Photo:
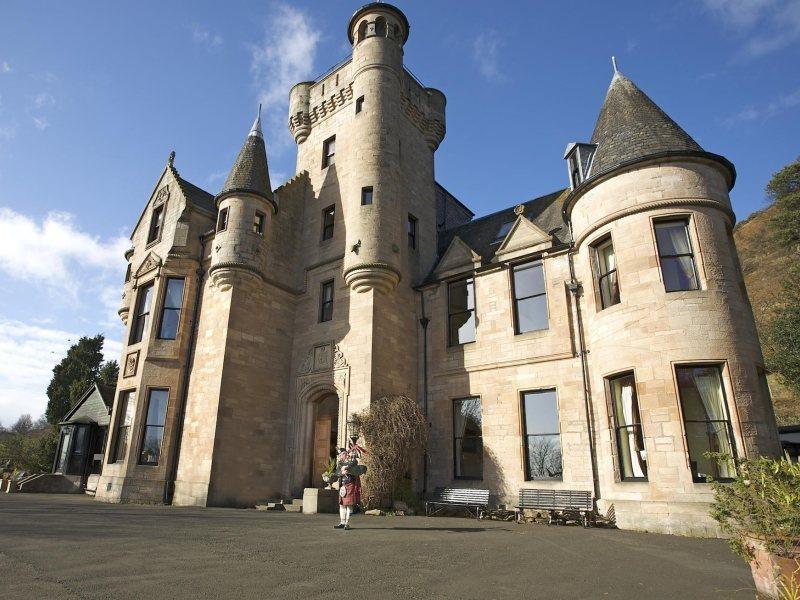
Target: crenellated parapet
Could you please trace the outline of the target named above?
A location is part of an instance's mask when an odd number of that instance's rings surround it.
[[[353,97],[353,87],[352,82],[334,92],[312,107],[310,103],[310,89],[314,82],[304,82],[293,87],[290,93],[290,112],[288,126],[298,145],[306,140],[314,125],[327,118],[352,101]]]

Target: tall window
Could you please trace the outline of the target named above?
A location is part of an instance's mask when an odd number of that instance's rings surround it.
[[[482,420],[480,398],[473,397],[454,401],[453,424],[454,446],[454,476],[458,479],[483,479],[483,471]]]
[[[161,203],[161,205],[154,207],[152,211],[147,241],[148,244],[160,239],[163,226],[164,212],[165,205]]]
[[[558,408],[556,390],[542,390],[522,393],[525,435],[526,480],[562,479],[563,471]]]
[[[151,389],[149,393],[146,420],[139,459],[139,464],[157,466],[160,458],[168,399],[168,389]]]
[[[416,249],[417,231],[417,219],[413,215],[409,214],[408,217],[407,231],[408,239],[408,246],[412,249]]]
[[[229,209],[230,208],[226,207],[219,210],[218,216],[217,227],[217,231],[222,231],[226,229],[228,224],[228,219]]]
[[[153,287],[153,282],[139,288],[137,298],[136,309],[132,325],[130,344],[141,343],[148,325],[152,301]]]
[[[332,320],[332,314],[334,298],[334,280],[328,280],[330,281],[323,282],[321,288],[320,305],[319,322],[324,322]]]
[[[176,339],[180,318],[184,287],[184,278],[168,278],[160,320],[159,334],[157,338],[162,339],[172,340]]]
[[[253,232],[258,235],[263,237],[264,233],[265,223],[265,214],[257,210],[255,213],[253,225]]]
[[[129,261],[126,268],[125,279],[125,283],[129,282],[131,278],[132,274],[132,265]]]
[[[335,164],[335,141],[336,143],[335,135],[323,142],[323,155],[322,164],[323,168],[330,166]]]
[[[618,282],[616,261],[612,238],[609,236],[596,245],[594,249],[595,253],[596,265],[601,304],[601,308],[604,309],[620,302],[620,294]]]
[[[545,281],[542,261],[521,264],[513,267],[513,287],[515,303],[515,329],[517,334],[532,331],[548,329],[548,314]]]
[[[617,446],[620,468],[620,476],[623,481],[638,480],[647,480],[647,455],[644,443],[634,376],[631,372],[608,379],[608,383],[612,397]]]
[[[694,257],[688,230],[688,220],[682,218],[681,220],[659,221],[655,223],[655,230],[663,280],[667,292],[678,291],[695,290],[699,288]]]
[[[123,392],[120,396],[117,412],[117,429],[115,439],[114,451],[112,453],[112,462],[124,462],[129,440],[130,430],[133,420],[135,408],[136,392],[132,390]]]
[[[331,205],[323,210],[322,221],[323,221],[322,238],[323,241],[330,239],[332,239],[334,231],[335,205]]]
[[[355,106],[355,111],[357,114],[361,112],[363,108],[364,98],[364,96],[360,96],[356,101]]]
[[[731,457],[735,457],[732,432],[721,376],[721,367],[717,365],[704,365],[700,366],[676,366],[676,373],[683,416],[690,465],[693,478],[696,482],[705,482],[709,476],[716,480],[731,480],[735,474],[734,466],[730,460],[711,458],[704,456],[707,452],[726,454]]]
[[[474,278],[469,278],[450,283],[448,287],[448,309],[449,345],[453,346],[468,343],[475,341],[475,307]]]
[[[373,187],[364,187],[361,191],[361,205],[373,205]]]

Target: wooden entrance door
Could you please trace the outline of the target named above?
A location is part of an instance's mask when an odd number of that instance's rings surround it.
[[[335,449],[337,441],[338,419],[338,400],[337,396],[331,396],[320,402],[316,407],[313,436],[313,453],[311,477],[311,487],[321,487],[325,485],[321,478],[322,473],[326,470],[330,459],[335,455]]]

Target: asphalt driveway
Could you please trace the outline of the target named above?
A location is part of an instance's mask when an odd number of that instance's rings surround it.
[[[200,509],[103,504],[84,496],[0,494],[0,588],[4,597],[19,599],[39,598],[336,598],[344,600],[367,598],[431,599],[436,598],[692,598],[754,598],[754,590],[747,565],[732,554],[724,542],[612,530],[511,523],[454,518],[354,516],[351,531],[334,530],[335,516],[228,509]]]

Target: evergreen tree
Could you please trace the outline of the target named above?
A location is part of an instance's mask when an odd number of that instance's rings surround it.
[[[775,232],[779,239],[791,251],[800,253],[800,156],[795,161],[774,174],[767,186],[767,195],[775,204],[777,211],[774,221]]]
[[[102,347],[104,342],[104,337],[101,333],[94,337],[82,337],[68,350],[67,355],[53,370],[53,377],[47,389],[48,403],[45,414],[48,422],[54,425],[58,424],[86,390],[97,380],[103,365]]]
[[[108,361],[103,364],[98,374],[98,378],[100,382],[108,386],[116,388],[117,382],[119,375],[119,366],[116,360]]]

